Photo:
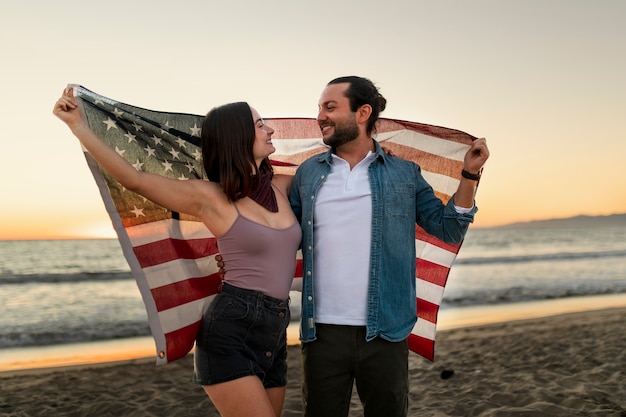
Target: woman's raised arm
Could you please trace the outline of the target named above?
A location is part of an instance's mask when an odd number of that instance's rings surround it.
[[[65,90],[54,106],[53,113],[66,124],[90,154],[104,170],[126,188],[141,195],[150,200],[171,210],[192,215],[201,218],[205,218],[209,211],[213,211],[213,203],[217,199],[221,200],[225,197],[218,185],[204,180],[177,180],[150,173],[139,171],[96,135],[89,127],[76,100],[73,96],[73,92],[70,88]]]

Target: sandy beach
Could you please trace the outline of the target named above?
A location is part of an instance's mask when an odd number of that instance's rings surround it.
[[[443,330],[438,332],[435,363],[431,363],[414,354],[410,355],[410,416],[626,416],[626,307],[597,310]],[[152,358],[145,358],[85,365],[8,371],[0,373],[0,416],[218,416],[204,392],[191,381],[193,361],[190,356],[162,367],[156,367]],[[289,382],[283,416],[300,416],[300,353],[298,345],[289,349]],[[361,416],[363,411],[354,395],[350,416]]]

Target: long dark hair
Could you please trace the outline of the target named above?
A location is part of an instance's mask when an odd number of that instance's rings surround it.
[[[354,76],[345,76],[334,79],[327,84],[349,83],[350,85],[344,94],[349,100],[352,113],[356,112],[358,108],[365,104],[371,105],[372,110],[366,128],[368,136],[375,130],[375,124],[378,119],[380,114],[386,107],[386,99],[380,94],[378,89],[371,80],[362,77]]]
[[[228,103],[214,108],[208,112],[203,121],[201,133],[201,146],[204,169],[209,180],[221,184],[224,192],[230,201],[235,201],[250,194],[253,175],[257,174],[255,161],[253,153],[253,147],[256,135],[252,113],[249,105],[245,102]],[[272,173],[272,167],[267,157],[261,162],[260,171],[268,170]]]

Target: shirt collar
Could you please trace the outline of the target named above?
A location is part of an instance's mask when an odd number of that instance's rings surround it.
[[[374,155],[374,159],[378,159],[380,162],[384,163],[387,157],[385,153],[382,149],[377,141],[373,139],[375,150],[373,154]],[[330,165],[332,160],[333,152],[331,148],[327,152],[319,154],[318,158],[318,162],[325,162]],[[368,156],[372,154],[371,151]]]

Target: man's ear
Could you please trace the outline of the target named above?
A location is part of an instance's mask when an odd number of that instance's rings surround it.
[[[356,113],[357,117],[357,123],[362,124],[367,124],[367,122],[372,113],[372,108],[369,104],[365,104],[358,108]]]

